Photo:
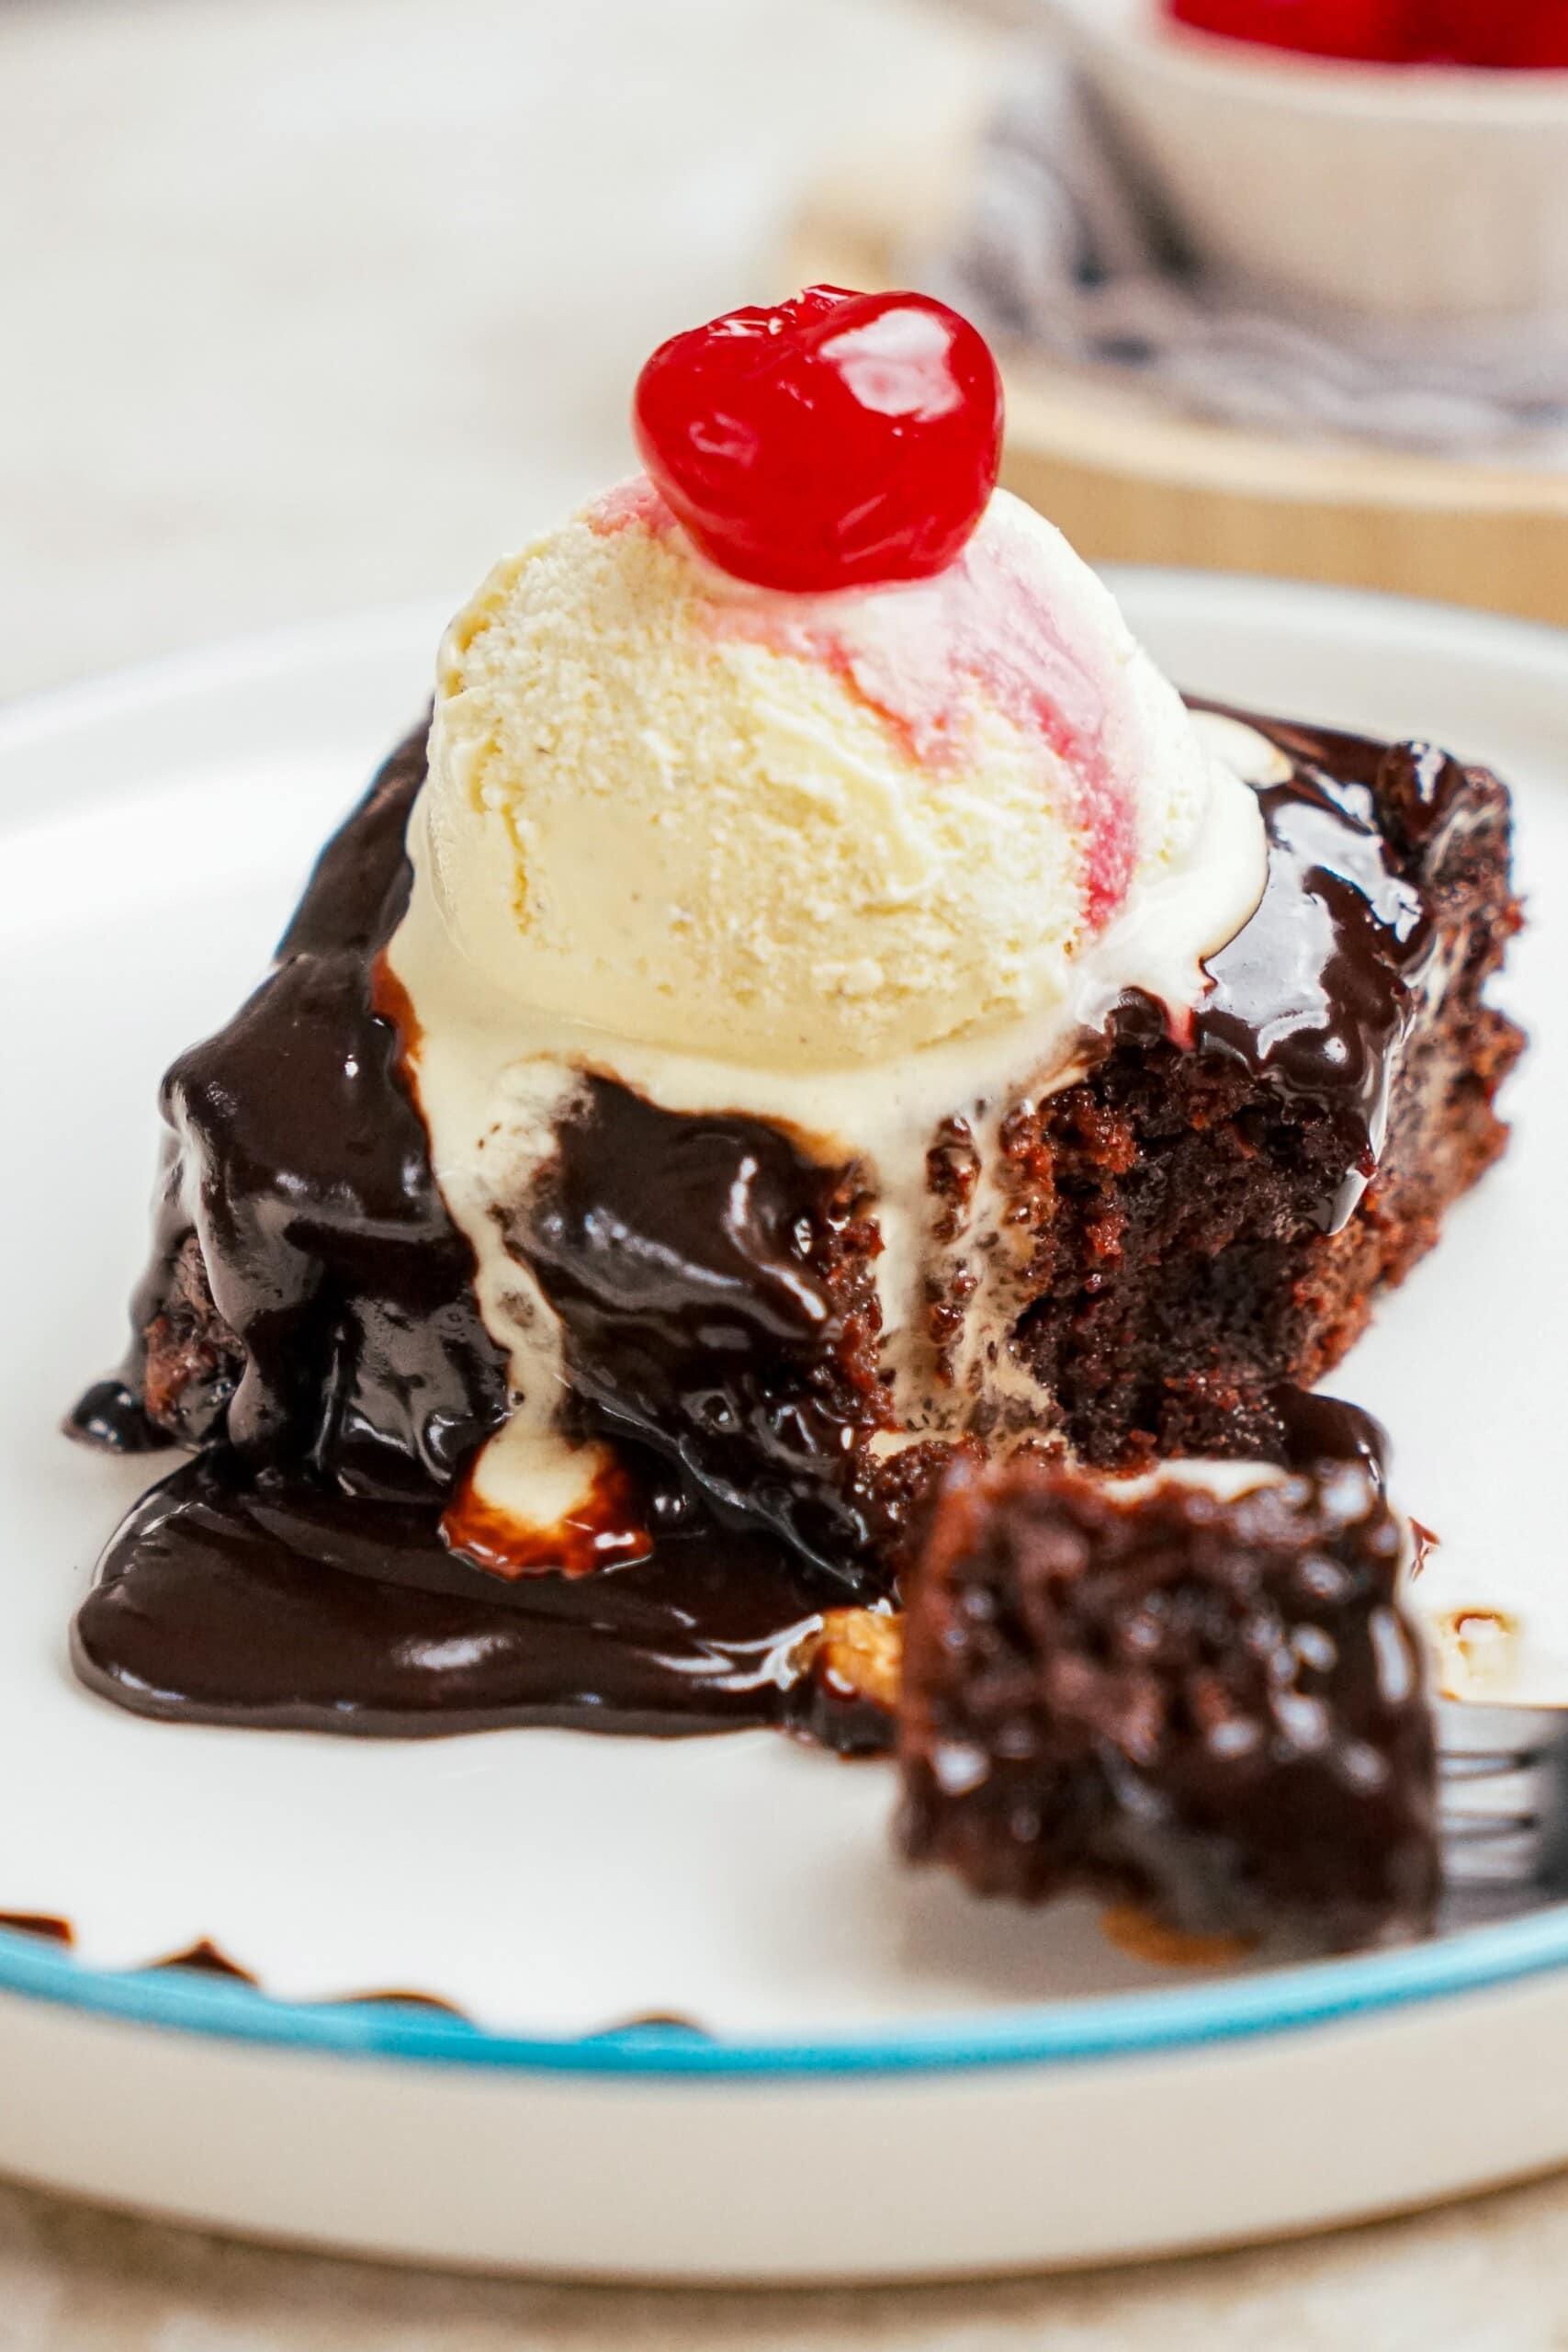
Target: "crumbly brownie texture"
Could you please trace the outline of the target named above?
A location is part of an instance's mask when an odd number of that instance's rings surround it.
[[[1330,1949],[1424,1928],[1438,1884],[1434,1753],[1420,1645],[1395,1600],[1403,1532],[1365,1465],[1348,1462],[1274,1479],[1231,1501],[1168,1479],[1135,1500],[1118,1499],[1114,1481],[1029,1464],[954,1473],[942,1498],[907,1607],[900,1731],[904,1847],[913,1860],[948,1863],[975,1893],[1035,1902],[1074,1888],[1138,1902],[1176,1930],[1258,1934],[1281,1924]]]
[[[244,1366],[243,1351],[215,1307],[202,1250],[194,1232],[186,1234],[175,1252],[166,1292],[147,1331],[144,1400],[149,1418],[160,1429],[201,1442],[202,1434],[221,1426]]]
[[[1060,1430],[1084,1462],[1131,1467],[1157,1455],[1254,1450],[1247,1427],[1258,1391],[1280,1380],[1310,1386],[1340,1360],[1364,1329],[1376,1301],[1436,1242],[1444,1212],[1497,1159],[1507,1139],[1493,1102],[1525,1041],[1483,995],[1521,920],[1509,883],[1509,798],[1496,778],[1418,745],[1382,750],[1354,739],[1255,723],[1295,763],[1293,783],[1263,793],[1271,838],[1269,889],[1253,922],[1209,964],[1215,983],[1185,1045],[1171,1041],[1154,1005],[1127,999],[1112,1020],[1106,1055],[1079,1085],[1019,1106],[1002,1125],[999,1186],[1009,1205],[994,1247],[1011,1256],[1018,1313],[1012,1343],[1055,1403]],[[952,1140],[932,1164],[937,1182],[958,1199],[978,1170]],[[953,1319],[952,1294],[936,1302],[933,1329]]]

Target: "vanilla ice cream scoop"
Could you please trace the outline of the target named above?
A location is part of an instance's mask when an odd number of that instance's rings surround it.
[[[730,579],[699,556],[649,482],[637,479],[499,565],[450,628],[442,650],[423,819],[434,895],[459,954],[497,1001],[638,1043],[785,1071],[853,1067],[961,1038],[1063,1004],[1098,940],[1156,885],[1203,861],[1200,904],[1183,899],[1188,958],[1232,935],[1258,901],[1263,869],[1262,831],[1251,793],[1212,763],[1182,702],[1132,638],[1110,593],[1047,521],[999,491],[962,555],[934,578],[815,595],[782,594]]]

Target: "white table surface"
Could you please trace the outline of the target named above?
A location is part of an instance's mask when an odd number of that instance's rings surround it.
[[[0,695],[229,634],[467,585],[498,552],[631,460],[624,417],[635,366],[660,335],[725,305],[780,290],[774,257],[792,197],[828,154],[982,66],[972,39],[893,0],[0,0]],[[1568,2181],[1325,2242],[1086,2279],[907,2292],[690,2296],[440,2279],[236,2246],[0,2188],[0,2352],[502,2352],[505,2346],[658,2352],[896,2346],[959,2352],[1539,2352],[1568,2343]]]

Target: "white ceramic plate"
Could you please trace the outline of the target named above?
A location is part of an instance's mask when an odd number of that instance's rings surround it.
[[[795,1749],[770,1735],[661,1745],[525,1732],[397,1746],[149,1724],[86,1696],[69,1677],[64,1631],[100,1540],[145,1477],[62,1442],[59,1412],[118,1352],[153,1163],[155,1081],[174,1050],[226,1014],[260,965],[318,842],[421,702],[442,612],[420,609],[276,639],[50,697],[0,715],[0,985],[6,1310],[0,1352],[0,1911],[68,1918],[76,1952],[0,1934],[0,2165],[64,2187],[233,2228],[426,2259],[607,2275],[773,2278],[931,2275],[1108,2258],[1325,2223],[1568,2160],[1568,1910],[1337,1964],[1174,1974],[1117,1954],[1087,1907],[1019,1915],[899,1871],[888,1851],[889,1774]],[[1534,924],[1507,991],[1540,1037],[1515,1099],[1518,1144],[1336,1384],[1392,1423],[1403,1497],[1444,1534],[1433,1605],[1504,1601],[1523,1611],[1537,1683],[1568,1662],[1538,1589],[1561,1571],[1564,1158],[1567,1154],[1568,638],[1428,608],[1258,582],[1142,573],[1122,582],[1134,623],[1183,682],[1271,709],[1444,739],[1516,779]],[[144,1966],[207,1939],[246,1966],[266,1990]],[[349,2001],[400,1987],[454,2003],[464,2016]],[[612,2029],[654,2012],[695,2019],[710,2036]]]

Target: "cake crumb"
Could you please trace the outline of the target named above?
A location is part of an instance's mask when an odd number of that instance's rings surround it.
[[[1125,1955],[1156,1966],[1177,1968],[1209,1968],[1239,1964],[1258,1949],[1258,1939],[1239,1934],[1196,1933],[1168,1927],[1136,1905],[1119,1905],[1104,1909],[1100,1923],[1107,1941]]]

